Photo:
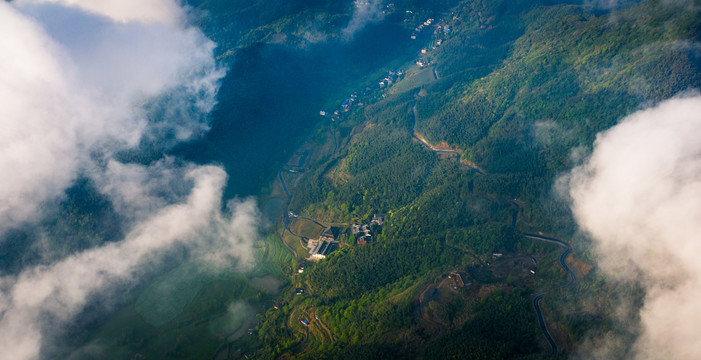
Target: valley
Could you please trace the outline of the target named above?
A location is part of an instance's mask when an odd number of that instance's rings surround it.
[[[658,223],[622,207],[644,201],[606,203],[651,177],[686,169],[663,199],[680,199],[674,188],[693,182],[695,165],[662,167],[643,176],[610,175],[611,189],[590,179],[618,173],[602,165],[615,156],[596,152],[627,129],[634,133],[615,149],[624,154],[649,134],[636,130],[645,112],[661,103],[678,104],[697,96],[701,83],[701,3],[640,0],[613,2],[538,0],[380,0],[358,1],[304,0],[190,0],[176,6],[180,18],[164,25],[190,36],[200,33],[211,75],[204,81],[180,84],[124,110],[114,118],[144,133],[102,138],[82,152],[58,197],[40,202],[41,216],[0,233],[0,275],[7,284],[0,297],[41,294],[41,307],[0,314],[0,331],[15,314],[28,314],[41,345],[39,358],[111,359],[525,359],[638,358],[647,351],[640,342],[652,333],[644,308],[662,287],[649,287],[649,278],[664,284],[676,268],[660,275],[649,270],[675,252],[638,251],[631,245],[603,247],[605,234],[622,243],[627,237],[646,238],[622,223],[632,215],[655,227]],[[682,155],[695,147],[650,141],[650,149]],[[84,267],[22,286],[23,281],[76,263]],[[152,30],[149,20],[113,20],[120,32],[129,25],[140,31]],[[622,160],[612,168],[633,171],[644,162]],[[175,80],[182,81],[205,70],[187,68]],[[647,212],[664,219],[677,206]],[[115,131],[107,122],[84,132]],[[677,113],[664,107],[659,125]],[[197,101],[203,94],[215,96],[206,107]],[[193,92],[189,103],[177,96],[184,90]],[[627,261],[638,254],[651,264]],[[597,207],[581,207],[585,200],[597,201]],[[80,127],[59,134],[82,133]]]

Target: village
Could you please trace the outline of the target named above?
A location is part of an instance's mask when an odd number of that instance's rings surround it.
[[[435,28],[434,28],[430,38],[428,46],[420,50],[419,58],[417,60],[415,64],[422,68],[431,65],[431,61],[426,55],[432,50],[434,50],[443,43],[447,37],[452,31],[451,26],[445,23],[435,24],[433,18],[430,18],[415,28],[411,35],[411,40],[416,40],[421,32],[429,27],[433,24]]]
[[[304,238],[306,241],[306,247],[309,254],[308,261],[318,261],[324,259],[330,254],[340,248],[341,244],[338,240],[338,235],[342,228],[327,226],[321,232],[318,237],[314,239]],[[383,214],[374,214],[371,220],[366,223],[352,223],[349,228],[343,229],[346,231],[350,230],[351,237],[356,245],[364,245],[368,243],[373,242],[375,238],[375,234],[383,224],[384,218]],[[305,268],[304,263],[298,267],[298,273],[303,273]],[[290,215],[297,216],[293,211]]]
[[[329,117],[332,122],[336,121],[345,113],[349,112],[353,106],[362,107],[368,104],[368,100],[362,100],[367,99],[374,94],[373,98],[377,98],[377,91],[389,88],[400,80],[405,75],[405,71],[399,69],[387,72],[382,78],[377,79],[374,84],[356,92],[351,93],[349,97],[343,100],[338,108],[332,111],[324,110],[320,110],[319,114],[325,117]],[[441,45],[452,32],[451,26],[446,22],[437,22],[434,18],[429,18],[418,25],[411,33],[410,37],[413,41],[419,39],[422,32],[428,32],[433,28],[427,47],[422,48],[415,63],[421,68],[431,65],[430,60],[427,55]],[[410,10],[406,10],[407,16],[414,13]],[[386,9],[392,9],[394,5],[390,3]],[[381,94],[382,98],[386,97],[386,94]]]
[[[377,99],[377,91],[388,88],[402,78],[405,72],[399,69],[398,69],[388,72],[380,78],[376,80],[375,84],[358,91],[351,93],[348,98],[345,99],[341,102],[339,107],[332,112],[325,110],[320,110],[319,115],[323,117],[329,117],[331,122],[337,121],[344,114],[349,112],[352,108],[356,107],[360,108],[368,104],[367,100],[362,100],[369,98],[373,95],[373,99]],[[385,93],[380,96],[385,98]]]
[[[295,246],[299,250],[306,252],[307,256],[299,255],[309,262],[315,262],[324,259],[342,247],[351,244],[359,246],[374,242],[384,222],[384,216],[380,214],[373,214],[372,218],[350,224],[326,226],[313,219],[301,217],[293,211],[287,211],[284,222],[290,234],[298,238],[300,247]],[[352,92],[344,99],[340,101],[335,109],[331,110],[324,109],[318,111],[319,116],[327,118],[330,124],[340,120],[344,115],[356,109],[362,108],[377,100],[387,97],[391,88],[402,80],[408,73],[402,69],[395,69],[387,72],[361,89]],[[442,44],[451,33],[452,29],[447,20],[436,21],[433,17],[427,17],[425,21],[418,20],[419,14],[415,14],[410,10],[406,10],[406,24],[419,22],[410,34],[411,40],[427,41],[427,46],[419,50],[418,59],[415,63],[419,69],[431,65],[430,58],[430,52]],[[315,150],[315,144],[308,139],[292,156],[286,164],[284,171],[291,174],[297,174],[305,172],[307,165]],[[308,227],[315,226],[319,230],[301,232],[302,225],[298,225],[297,232],[293,232],[292,225],[293,219],[306,222]],[[304,262],[298,265],[296,272],[302,274],[306,266]],[[388,4],[386,11],[393,11],[393,4]],[[287,189],[281,174],[280,178],[287,194]],[[304,289],[298,289],[297,295],[302,295]],[[413,70],[409,72],[412,76],[417,70]],[[344,241],[338,240],[341,235]]]

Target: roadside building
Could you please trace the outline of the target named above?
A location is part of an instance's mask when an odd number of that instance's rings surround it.
[[[314,248],[311,253],[311,258],[317,260],[324,259],[331,252],[332,252],[334,245],[332,241],[319,241],[319,242]]]

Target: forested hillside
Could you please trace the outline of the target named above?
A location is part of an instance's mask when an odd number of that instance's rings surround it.
[[[623,339],[632,336],[610,317],[612,302],[604,299],[637,290],[607,284],[589,254],[589,244],[578,237],[566,203],[553,189],[557,176],[574,166],[590,151],[597,133],[614,125],[622,117],[643,106],[701,86],[701,60],[696,43],[701,35],[699,7],[680,2],[645,1],[610,10],[573,3],[518,1],[462,1],[436,16],[441,42],[436,46],[435,39],[418,55],[424,64],[405,63],[405,76],[390,88],[317,130],[315,156],[303,174],[290,175],[292,196],[290,208],[306,217],[337,225],[342,243],[340,249],[293,277],[294,287],[306,289],[306,296],[290,295],[284,308],[267,311],[258,330],[261,357],[289,356],[304,358],[462,358],[489,359],[549,357],[550,347],[540,330],[532,302],[536,294],[545,293],[544,307],[558,354],[573,355],[582,343],[597,343],[605,333]],[[348,225],[365,222],[377,213],[386,215],[372,242],[357,246]],[[462,285],[451,285],[449,274],[461,274]],[[563,254],[565,242],[572,246]]]
[[[100,316],[79,316],[59,341],[63,347],[46,350],[47,358],[386,359],[518,359],[579,358],[589,350],[613,343],[615,358],[630,358],[645,292],[640,284],[613,282],[600,271],[589,239],[578,230],[567,199],[558,190],[558,179],[591,154],[597,135],[634,111],[701,86],[701,5],[700,1],[412,0],[337,1],[333,0],[188,0],[188,18],[218,44],[215,53],[219,66],[226,70],[207,132],[171,149],[147,143],[119,158],[126,163],[147,163],[162,159],[221,166],[228,175],[223,202],[251,196],[261,211],[254,213],[261,236],[246,236],[251,245],[251,266],[210,273],[206,263],[192,262],[188,248],[173,248],[160,271],[148,274],[111,304],[91,303]],[[52,208],[52,216],[6,235],[0,247],[0,271],[11,277],[25,265],[50,264],[44,248],[63,257],[76,250],[103,246],[124,235],[121,220],[110,203],[89,179],[79,179]],[[162,196],[182,190],[166,183]]]

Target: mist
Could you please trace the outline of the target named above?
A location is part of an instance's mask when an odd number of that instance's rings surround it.
[[[356,33],[364,28],[368,23],[381,20],[383,18],[382,9],[382,0],[354,0],[354,7],[352,16],[347,26],[341,30],[342,36],[346,39],[352,39]]]
[[[701,262],[698,258],[701,250],[701,170],[701,95],[694,93],[682,95],[626,117],[616,126],[598,135],[591,157],[570,173],[569,182],[573,212],[580,227],[593,239],[598,254],[600,268],[614,280],[632,281],[643,285],[647,292],[640,313],[640,335],[633,349],[637,359],[682,358],[701,358],[701,345],[696,337],[701,328],[701,312],[698,308],[698,300],[701,296]]]
[[[187,172],[186,176],[194,181],[193,188],[184,202],[167,205],[140,223],[122,240],[75,254],[49,266],[42,266],[26,270],[15,278],[2,278],[2,294],[0,298],[0,352],[11,359],[28,359],[37,358],[42,347],[51,346],[43,341],[46,336],[61,331],[62,326],[80,312],[92,296],[98,296],[121,284],[138,281],[137,277],[141,272],[158,266],[159,254],[176,245],[187,246],[193,249],[197,257],[206,261],[210,267],[219,267],[234,263],[240,268],[249,265],[252,257],[250,251],[253,240],[256,236],[258,215],[253,202],[249,201],[232,204],[229,215],[220,214],[222,189],[226,179],[224,171],[217,167],[197,167]]]
[[[97,297],[110,297],[113,291],[139,282],[141,276],[159,267],[164,257],[174,248],[186,248],[191,259],[200,261],[212,271],[240,271],[250,268],[252,243],[258,235],[259,214],[254,200],[238,199],[222,205],[222,191],[228,176],[220,166],[197,165],[172,157],[161,157],[149,162],[129,163],[123,153],[137,154],[144,148],[164,151],[180,142],[199,137],[209,129],[209,114],[216,104],[216,95],[226,71],[213,58],[214,44],[199,29],[188,25],[188,11],[173,0],[126,1],[38,0],[19,0],[0,3],[0,88],[0,125],[0,238],[10,230],[40,222],[51,208],[79,178],[89,178],[95,189],[108,198],[122,224],[124,237],[59,258],[0,277],[0,354],[11,359],[36,359],[86,305]]]

